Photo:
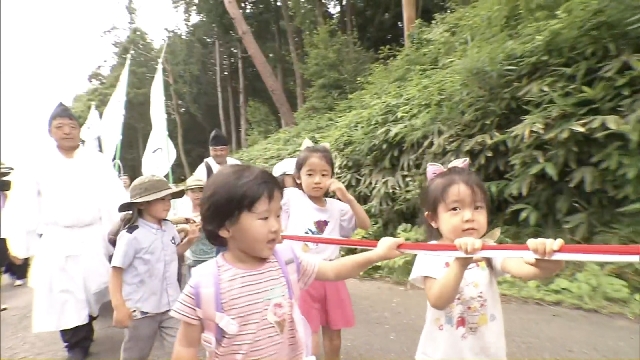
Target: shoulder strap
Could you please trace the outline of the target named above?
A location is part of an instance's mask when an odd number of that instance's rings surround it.
[[[208,279],[205,277],[200,277],[194,286],[194,295],[196,306],[201,312],[200,316],[204,331],[211,334],[215,334],[216,340],[219,343],[222,339],[222,330],[215,320],[217,313],[222,313],[223,311],[220,296],[220,285],[217,260],[213,260],[212,279]],[[209,314],[213,319],[205,319],[203,314]],[[203,284],[203,280],[212,280],[209,284]]]
[[[274,256],[278,262],[286,281],[290,299],[294,300],[297,298],[299,290],[298,281],[299,277],[300,265],[299,260],[292,246],[287,245],[274,249]]]
[[[213,174],[213,170],[211,166],[208,161],[207,162],[205,158],[204,163],[206,170],[206,175],[207,181]]]

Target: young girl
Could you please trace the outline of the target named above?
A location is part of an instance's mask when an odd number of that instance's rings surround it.
[[[423,254],[419,254],[416,258],[410,277],[411,282],[425,289],[427,298],[427,310],[426,321],[420,339],[415,359],[506,359],[506,349],[503,318],[497,281],[497,277],[508,274],[528,280],[552,276],[564,267],[563,261],[511,258],[497,258],[487,259],[475,257],[450,258]],[[451,163],[447,169],[438,164],[429,164],[427,170],[428,181],[420,197],[424,211],[429,239],[437,239],[437,243],[452,243],[465,254],[473,254],[480,250],[483,244],[482,239],[488,228],[487,213],[488,194],[481,179],[468,169],[469,159],[460,159]],[[561,239],[530,239],[526,242],[531,251],[542,258],[548,258],[565,244]]]
[[[227,251],[195,269],[190,280],[172,311],[172,315],[182,321],[172,359],[186,360],[197,359],[201,341],[208,351],[209,359],[302,359],[310,351],[304,331],[304,320],[298,312],[296,293],[298,289],[307,287],[313,280],[338,281],[356,276],[374,263],[401,255],[396,249],[403,239],[382,238],[375,250],[341,258],[331,262],[321,261],[317,258],[291,252],[292,248],[280,243],[281,237],[282,189],[276,178],[263,169],[247,165],[222,167],[207,183],[201,203],[202,224],[208,240],[217,246],[227,246]],[[284,258],[288,253],[294,256]]]
[[[217,256],[220,252],[224,251],[224,247],[217,247],[208,242],[203,232],[201,231],[200,235],[193,245],[185,252],[185,262],[187,266],[187,281],[190,276],[191,270],[197,266]],[[187,197],[191,200],[192,208],[190,214],[184,214],[185,217],[190,218],[200,223],[200,215],[201,199],[205,182],[201,179],[193,176],[186,181],[186,191]]]
[[[283,188],[297,187],[296,182],[294,176],[295,170],[296,158],[286,158],[276,164],[273,168],[272,174],[277,178]]]
[[[175,228],[166,218],[170,209],[170,199],[184,195],[184,190],[172,188],[164,178],[156,176],[142,176],[132,183],[130,189],[130,201],[121,205],[118,210],[122,212],[132,212],[121,218],[121,231],[117,238],[111,263],[112,269],[109,287],[110,295],[114,311],[113,322],[116,327],[125,328],[125,336],[121,350],[121,359],[147,359],[150,355],[158,332],[167,346],[174,343],[179,323],[167,314],[177,299],[180,293],[178,282],[178,254],[183,254],[199,236],[199,225],[192,225],[185,240],[181,243],[180,238]]]
[[[334,171],[334,162],[330,151],[324,144],[305,147],[298,156],[295,167],[295,179],[300,188],[285,188],[282,203],[282,226],[285,234],[300,235],[314,235],[350,238],[357,228],[367,230],[370,226],[370,220],[364,210],[339,181],[332,178]],[[327,360],[339,359],[341,346],[341,330],[355,326],[355,318],[349,293],[345,281],[328,282],[317,280],[301,293],[300,304],[301,312],[310,324],[313,333],[314,355],[318,354],[320,349],[319,332],[322,328],[324,355]],[[327,261],[334,261],[340,257],[340,247],[335,245],[327,245],[308,242],[290,242],[315,258]],[[339,200],[324,197],[329,192],[335,193]]]

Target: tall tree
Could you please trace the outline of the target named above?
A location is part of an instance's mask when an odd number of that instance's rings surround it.
[[[301,66],[294,35],[294,27],[295,25],[292,21],[289,11],[289,0],[281,0],[283,17],[285,24],[289,46],[295,78],[296,86],[297,109],[300,109],[304,104],[304,81]]]
[[[269,91],[283,121],[286,127],[295,125],[295,118],[293,112],[281,86],[274,74],[272,69],[260,48],[246,22],[237,4],[236,0],[224,0],[225,6],[236,28],[238,34],[242,39],[243,43],[255,66]]]

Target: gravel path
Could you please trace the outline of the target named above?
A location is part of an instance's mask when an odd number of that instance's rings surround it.
[[[626,318],[546,306],[536,305],[506,300],[503,305],[506,321],[507,342],[511,359],[640,359],[640,323]],[[412,359],[424,321],[425,297],[421,291],[383,282],[351,279],[348,283],[356,310],[357,326],[343,333],[343,359]],[[9,309],[1,313],[1,359],[37,358],[65,358],[58,333],[31,334],[31,289],[24,287],[15,288],[6,283],[2,288],[2,303],[9,305]],[[111,310],[109,306],[105,306],[96,324],[96,340],[92,349],[92,359],[117,359],[122,338],[122,331],[111,326]],[[159,350],[154,352],[155,357],[169,357]]]

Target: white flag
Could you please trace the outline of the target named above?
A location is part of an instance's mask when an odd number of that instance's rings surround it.
[[[98,112],[93,103],[92,103],[90,111],[86,121],[83,125],[81,129],[80,135],[81,139],[85,141],[85,147],[93,149],[97,151],[101,151],[100,136],[100,117]]]
[[[142,159],[141,169],[143,175],[150,175],[165,176],[169,171],[177,156],[175,147],[168,135],[164,91],[164,82],[162,62],[161,56],[157,69],[150,91],[150,115],[152,127],[149,137]]]
[[[101,135],[102,151],[108,158],[113,159],[118,145],[122,137],[122,128],[125,116],[125,110],[130,62],[131,55],[129,53],[124,67],[114,91],[102,115],[101,128]]]

